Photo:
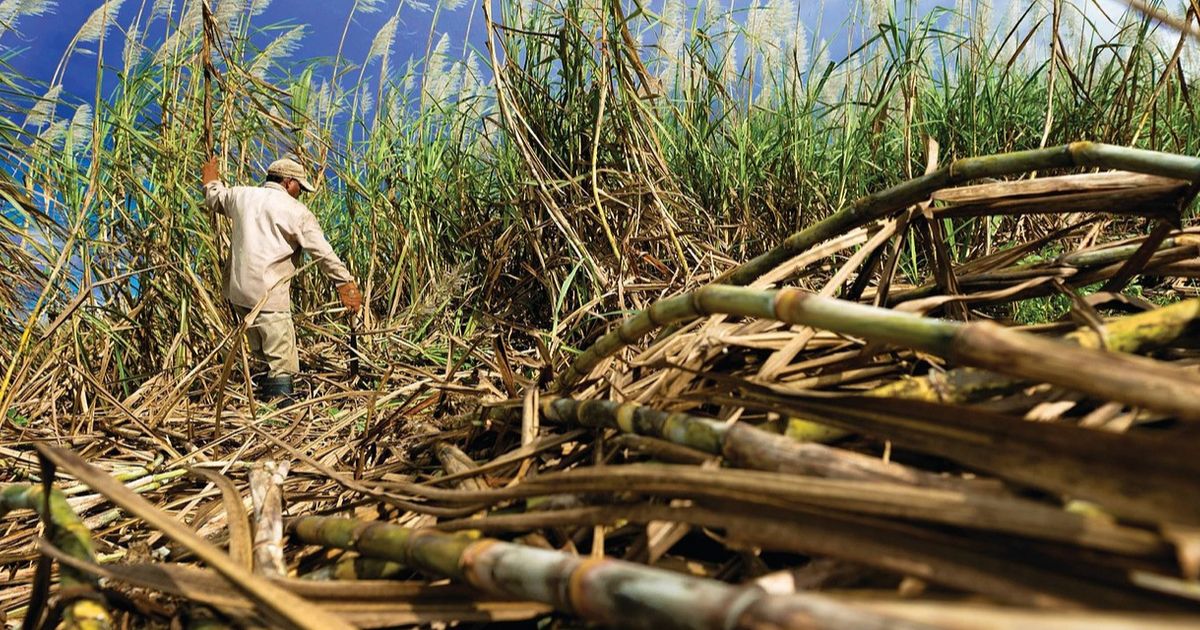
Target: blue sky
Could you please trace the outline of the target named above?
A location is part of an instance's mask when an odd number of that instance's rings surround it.
[[[19,34],[10,32],[0,36],[0,49],[18,54],[9,62],[25,76],[45,81],[51,80],[64,51],[80,27],[101,4],[103,0],[57,0],[57,7],[51,15],[22,18],[18,25]],[[254,19],[254,25],[261,27],[277,24],[309,25],[303,47],[293,57],[300,59],[334,55],[351,9],[352,0],[269,0],[266,11]],[[400,6],[400,24],[392,53],[393,65],[399,65],[411,56],[423,57],[428,42],[434,11],[420,9],[409,0],[377,0],[382,7],[373,14],[357,14],[348,29],[345,54],[348,60],[364,59],[376,32]],[[454,11],[441,11],[435,30],[435,39],[445,32],[460,52],[464,42],[480,50],[484,49],[485,36],[479,2],[468,1]],[[95,57],[85,53],[72,56],[63,83],[65,92],[89,100],[94,86]],[[853,0],[825,0],[822,31],[835,34],[847,18]],[[132,24],[140,12],[148,11],[154,0],[126,0],[120,8],[116,22],[121,28]],[[115,28],[108,33],[104,58],[118,66],[123,35]],[[813,31],[821,17],[819,3],[800,0],[800,17]],[[149,36],[161,40],[165,21],[159,20]],[[748,5],[748,0],[735,0],[734,6]],[[649,7],[661,6],[661,0],[651,0]],[[933,4],[924,0],[920,4]]]
[[[22,18],[18,25],[20,36],[6,32],[0,39],[0,49],[19,52],[11,61],[13,67],[26,76],[48,82],[58,66],[62,54],[76,33],[94,11],[102,5],[102,0],[57,0],[57,7],[52,15]],[[335,55],[353,3],[349,0],[268,0],[267,10],[252,21],[259,28],[275,25],[308,25],[308,30],[301,49],[292,58],[301,59]],[[434,12],[417,8],[409,1],[400,7],[400,22],[393,50],[393,59],[402,62],[411,55],[423,56]],[[400,3],[395,0],[383,0],[379,11],[369,14],[358,13],[349,25],[344,54],[347,59],[360,60],[364,58],[377,31],[395,12]],[[86,54],[73,55],[62,82],[66,92],[89,99],[94,86],[95,56]],[[449,33],[452,42],[463,42],[470,12],[478,8],[469,4],[463,8],[439,15],[437,34]],[[121,5],[116,23],[122,28],[131,24],[142,11],[148,11],[154,0],[127,0]],[[119,66],[123,36],[115,26],[107,35],[105,59]],[[482,46],[484,34],[479,25],[482,19],[477,15],[470,43]],[[152,41],[162,41],[165,22],[159,19],[149,33]],[[264,44],[272,37],[264,34],[259,41]],[[177,7],[184,0],[174,0]],[[94,50],[94,45],[83,48]]]
[[[56,3],[52,14],[20,18],[16,32],[0,33],[0,50],[20,74],[42,81],[50,81],[70,40],[96,9],[103,4],[102,0],[0,0],[0,13],[10,3]],[[414,2],[434,3],[438,0],[359,0],[379,5],[376,13],[358,13],[349,25],[344,57],[355,62],[365,58],[377,31],[399,8],[400,22],[392,53],[392,68],[401,67],[409,57],[423,57],[430,38],[430,28],[435,14],[432,10],[419,8]],[[354,0],[252,0],[268,7],[253,22],[259,28],[275,25],[308,25],[307,34],[293,60],[334,56]],[[823,37],[830,40],[830,57],[836,60],[847,51],[846,23],[860,0],[797,0],[800,20],[807,26],[810,41]],[[462,7],[439,13],[433,40],[447,32],[454,55],[462,51],[465,44],[483,51],[485,38],[479,0],[442,0],[451,4],[461,1]],[[93,101],[95,67],[94,44],[72,56],[63,80],[64,92],[84,102]],[[168,0],[124,0],[106,40],[105,57],[111,66],[121,66],[122,29],[150,11],[153,5],[172,2]],[[925,14],[937,6],[954,6],[963,0],[913,0],[917,14]],[[997,24],[1010,8],[1004,0],[969,0],[989,3]],[[1119,0],[1099,0],[1099,5],[1115,19],[1126,9]],[[160,18],[149,31],[150,43],[162,41],[166,22]],[[740,8],[748,7],[753,0],[716,0],[718,6]],[[1078,5],[1098,17],[1095,0],[1073,0]],[[280,32],[261,35],[257,42],[261,46]],[[665,0],[649,0],[647,6],[654,10],[660,8]],[[207,0],[211,2],[245,4],[251,0]],[[870,4],[891,4],[885,0],[865,0]],[[173,0],[176,11],[183,2],[191,0]],[[896,2],[901,11],[912,3]],[[495,8],[504,0],[490,0]],[[698,0],[684,0],[689,6]]]

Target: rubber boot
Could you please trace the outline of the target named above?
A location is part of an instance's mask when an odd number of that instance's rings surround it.
[[[287,374],[276,376],[263,378],[258,393],[259,398],[263,401],[270,401],[278,399],[288,404],[295,402],[294,393],[294,380],[292,375]]]

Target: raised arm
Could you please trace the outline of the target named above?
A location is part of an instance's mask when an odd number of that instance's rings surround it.
[[[202,183],[205,195],[205,205],[209,212],[229,215],[225,202],[230,191],[219,178],[218,157],[213,156],[202,167]]]

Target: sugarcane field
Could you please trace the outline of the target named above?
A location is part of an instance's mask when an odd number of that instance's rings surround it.
[[[0,621],[7,629],[258,628],[533,628],[989,630],[1200,628],[1200,4],[1194,0],[564,0],[0,0]]]

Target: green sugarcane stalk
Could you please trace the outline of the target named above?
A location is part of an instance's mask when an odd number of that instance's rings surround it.
[[[547,603],[559,610],[614,627],[711,629],[804,627],[817,629],[852,628],[876,630],[901,630],[923,627],[852,608],[815,594],[772,595],[755,586],[737,586],[613,559],[584,558],[559,551],[536,548],[490,539],[480,539],[421,529],[412,529],[381,522],[362,522],[347,518],[307,516],[289,522],[290,532],[303,543],[358,551],[361,555],[394,561],[436,575],[461,580],[486,593]]]
[[[1200,158],[1091,142],[1077,142],[1062,146],[987,156],[962,158],[930,173],[856,200],[823,220],[786,238],[780,245],[722,275],[715,282],[743,286],[818,243],[924,200],[937,190],[984,177],[1005,177],[1036,170],[1077,167],[1117,169],[1178,179],[1191,182],[1200,181]]]
[[[690,293],[660,301],[622,323],[616,329],[602,337],[565,371],[557,384],[560,391],[569,388],[604,359],[649,334],[656,327],[705,315],[720,314],[773,319],[914,349],[967,366],[982,368],[1020,379],[1049,383],[1095,396],[1168,414],[1189,421],[1200,421],[1200,376],[1175,366],[1145,358],[1081,347],[1012,330],[987,321],[964,323],[935,319],[820,296],[796,289],[760,290],[711,284]]]
[[[374,558],[365,557],[357,554],[344,554],[332,565],[322,567],[302,576],[301,579],[316,581],[343,580],[347,581],[393,579],[408,569],[405,566],[396,562]]]
[[[662,438],[672,443],[723,456],[735,465],[743,468],[804,474],[841,479],[906,483],[927,487],[962,489],[962,482],[869,456],[816,444],[802,444],[745,423],[727,424],[719,420],[677,412],[666,412],[630,402],[622,403],[603,400],[579,400],[557,397],[544,397],[541,404],[542,413],[550,421],[578,424],[594,428],[616,428],[624,433]]]
[[[1192,299],[1150,311],[1106,321],[1101,329],[1081,328],[1061,337],[1064,342],[1082,347],[1125,353],[1137,353],[1163,346],[1200,329],[1200,299]],[[956,404],[972,402],[988,396],[1010,392],[1024,385],[1024,381],[973,368],[956,368],[943,373],[905,379],[886,384],[862,393],[866,396],[900,398]],[[827,426],[807,419],[790,417],[785,432],[790,438],[804,440],[832,440],[848,436],[851,432]]]
[[[38,484],[8,485],[0,490],[0,519],[11,510],[25,509],[32,510],[49,519],[54,526],[53,544],[69,556],[92,563],[96,561],[90,532],[67,503],[65,495],[57,489],[52,489],[47,501],[42,486]],[[81,630],[106,630],[113,627],[112,619],[103,602],[81,596],[65,607],[62,620],[62,627]],[[60,583],[63,588],[76,587],[94,589],[98,584],[93,577],[69,567],[60,567]],[[49,514],[45,514],[48,505]]]
[[[121,471],[112,473],[112,477],[117,480],[124,482],[137,480],[150,475],[163,463],[164,457],[159,454],[152,463],[145,465],[137,466]],[[69,497],[90,491],[90,488],[85,484],[77,484],[72,486],[62,489],[63,494]],[[31,474],[31,481],[42,481],[39,477]]]
[[[1080,328],[1062,337],[1063,342],[1089,349],[1105,349],[1112,352],[1137,353],[1166,345],[1197,329],[1197,324],[1200,320],[1200,299],[1192,299],[1150,311],[1107,321],[1101,330],[1090,328]],[[1021,385],[1022,381],[1003,377],[993,373],[970,368],[959,368],[949,371],[932,382],[928,376],[897,381],[872,390],[864,395],[884,397],[897,397],[954,403],[969,402],[985,395],[1005,392]]]

